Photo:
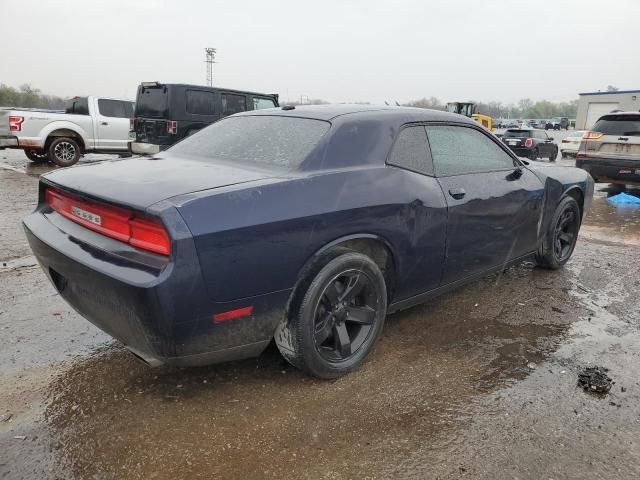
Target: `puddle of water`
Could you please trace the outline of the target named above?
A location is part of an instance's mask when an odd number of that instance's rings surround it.
[[[462,408],[476,397],[528,376],[530,362],[542,362],[577,317],[565,276],[523,266],[485,280],[430,303],[390,317],[381,341],[373,356],[358,372],[330,383],[301,376],[272,349],[259,359],[207,368],[152,371],[117,349],[74,363],[52,383],[46,417],[62,469],[82,478],[117,478],[124,470],[129,478],[170,478],[200,475],[228,478],[275,478],[305,476],[309,478],[360,476],[364,468],[371,472],[408,455],[425,442],[431,442],[467,421],[461,417]],[[554,311],[548,297],[531,293],[542,283],[565,314]]]

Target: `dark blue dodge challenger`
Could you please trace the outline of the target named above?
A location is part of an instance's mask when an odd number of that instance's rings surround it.
[[[285,359],[309,374],[327,378],[342,375],[359,365],[373,348],[388,313],[415,305],[457,286],[525,259],[534,259],[542,267],[557,268],[567,262],[574,249],[581,221],[593,195],[593,181],[585,171],[567,167],[535,166],[514,156],[498,139],[464,116],[420,109],[330,106],[272,109],[233,115],[208,127],[155,157],[108,161],[55,171],[41,178],[38,208],[23,221],[30,245],[59,294],[91,322],[125,344],[134,353],[151,364],[200,365],[259,355],[274,338]]]

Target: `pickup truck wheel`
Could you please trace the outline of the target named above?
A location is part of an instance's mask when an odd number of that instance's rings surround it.
[[[387,297],[385,280],[377,264],[368,257],[353,251],[341,249],[332,259],[331,255],[308,274],[301,282],[298,299],[294,293],[288,317],[282,320],[275,337],[276,343],[284,358],[306,373],[321,378],[335,378],[345,374],[360,365],[373,348],[382,330],[386,315]]]
[[[78,144],[74,139],[66,137],[56,137],[50,144],[48,150],[49,158],[57,165],[63,167],[67,167],[76,164],[80,157],[80,148]]]
[[[566,196],[561,200],[556,209],[549,227],[542,240],[542,242],[536,255],[536,260],[538,265],[544,268],[553,269],[557,269],[564,265],[570,258],[574,250],[581,222],[581,218],[580,209],[576,200],[572,197]]]
[[[48,162],[49,158],[47,152],[42,150],[24,150],[25,154],[29,160],[35,163],[43,163]]]

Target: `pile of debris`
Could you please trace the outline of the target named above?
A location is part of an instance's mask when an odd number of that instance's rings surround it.
[[[608,393],[615,382],[607,375],[608,369],[603,367],[586,367],[578,376],[578,384],[586,391],[597,393]]]

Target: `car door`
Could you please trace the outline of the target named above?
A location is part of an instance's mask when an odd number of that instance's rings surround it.
[[[97,141],[98,148],[104,150],[126,150],[129,138],[130,120],[134,115],[132,102],[108,99],[97,99],[97,110],[95,120],[97,124],[96,128],[98,140]]]
[[[442,283],[447,284],[497,267],[537,249],[544,191],[544,186],[538,177],[524,167],[506,151],[490,134],[472,126],[450,125],[430,125],[426,127],[435,173],[446,199],[448,208],[446,252]]]
[[[403,226],[404,237],[395,242],[399,256],[397,265],[398,273],[395,295],[397,299],[405,299],[435,289],[440,285],[445,252],[447,205],[433,171],[433,165],[429,152],[425,126],[408,124],[400,130],[386,162],[391,168],[396,167],[402,170],[389,174],[389,179],[403,192],[399,194],[404,204],[401,215],[397,218],[398,224]]]

